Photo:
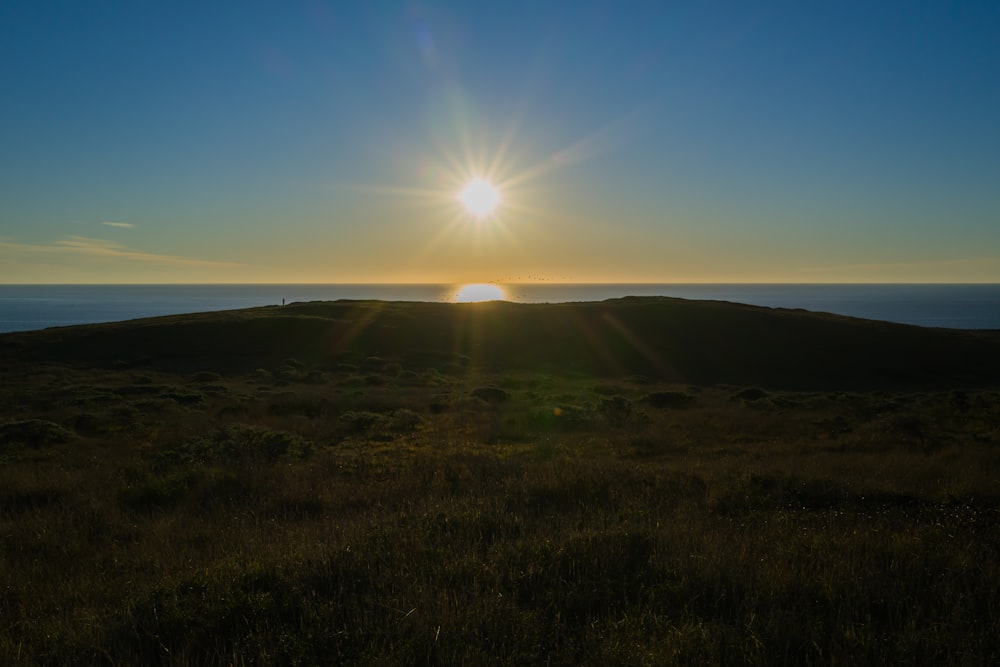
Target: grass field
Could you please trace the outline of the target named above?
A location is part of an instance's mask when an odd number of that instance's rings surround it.
[[[941,332],[793,312],[669,302],[583,307],[555,317],[558,305],[515,313],[498,304],[302,306],[0,336],[0,664],[406,664],[995,664],[1000,658],[1000,358],[992,335]]]

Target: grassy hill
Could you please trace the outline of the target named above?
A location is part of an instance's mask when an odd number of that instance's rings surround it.
[[[704,385],[725,383],[789,389],[822,388],[965,387],[1000,383],[1000,336],[995,333],[922,328],[797,310],[772,309],[722,302],[692,301],[662,297],[633,297],[592,303],[542,304],[489,303],[463,304],[337,301],[157,318],[0,336],[2,359],[152,366],[163,370],[247,371],[292,357],[309,366],[329,367],[374,356],[417,368],[456,363],[494,371],[521,369],[560,373],[582,373],[607,377],[641,375],[657,380]]]
[[[629,298],[597,303],[543,305],[352,302],[312,303],[0,335],[0,664],[65,665],[458,665],[996,664],[1000,651],[1000,349],[996,333],[926,329],[805,312],[659,298]]]

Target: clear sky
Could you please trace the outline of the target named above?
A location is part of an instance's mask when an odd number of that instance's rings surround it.
[[[1000,1],[683,2],[544,2],[151,1],[5,0],[0,5],[0,282],[467,282],[544,280],[586,282],[1000,282]],[[500,205],[479,220],[458,201],[464,184],[478,175],[500,190]]]

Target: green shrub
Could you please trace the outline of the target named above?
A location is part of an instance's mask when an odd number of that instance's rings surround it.
[[[732,394],[731,398],[734,400],[742,400],[748,402],[758,401],[767,397],[768,393],[761,389],[752,387],[743,389]]]
[[[423,421],[420,415],[411,409],[403,408],[395,411],[392,415],[389,421],[389,428],[394,431],[399,432],[411,432],[418,429]]]
[[[510,393],[498,387],[486,386],[474,389],[471,393],[472,396],[488,403],[495,404],[508,401],[511,397]]]
[[[421,375],[411,370],[402,370],[396,377],[396,382],[401,385],[419,385],[424,383]]]
[[[652,407],[657,408],[683,408],[687,407],[694,402],[695,398],[693,395],[687,393],[675,391],[662,391],[660,392],[652,392],[645,397],[645,402]]]
[[[29,419],[0,425],[0,444],[15,444],[36,447],[67,442],[75,437],[73,433],[60,425],[53,422],[41,419]]]
[[[74,430],[81,435],[90,436],[106,434],[110,431],[110,424],[107,417],[99,416],[93,413],[83,412],[75,416],[72,421],[72,425]]]
[[[225,427],[217,431],[213,438],[213,446],[227,457],[235,459],[263,457],[269,459],[276,459],[281,457],[300,458],[307,456],[311,451],[311,444],[299,435],[260,427],[239,424]]]
[[[381,422],[383,418],[381,414],[372,412],[362,411],[350,411],[340,415],[338,421],[343,429],[349,434],[358,433],[362,433],[371,429]]]
[[[195,438],[174,449],[163,451],[157,457],[160,464],[181,464],[223,461],[275,460],[281,458],[304,458],[312,452],[312,444],[297,434],[272,430],[257,426],[237,424],[220,428],[207,438]]]
[[[119,505],[124,509],[141,512],[147,512],[172,508],[179,504],[187,493],[191,485],[192,479],[190,475],[179,474],[162,477],[152,477],[126,486],[118,491],[118,497]]]
[[[204,394],[198,392],[166,392],[159,395],[157,398],[170,399],[180,404],[187,405],[192,405],[202,403],[205,399]]]
[[[378,372],[382,371],[386,364],[386,361],[376,356],[371,356],[364,359],[361,364],[361,370],[367,372]]]
[[[610,398],[602,399],[600,407],[601,411],[610,425],[617,427],[622,427],[628,422],[632,415],[632,404],[628,399],[619,395]]]

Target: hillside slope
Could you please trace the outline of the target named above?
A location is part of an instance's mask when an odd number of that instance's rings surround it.
[[[1000,336],[996,333],[923,328],[803,311],[661,297],[630,297],[599,302],[556,304],[521,304],[502,302],[463,304],[363,301],[316,302],[51,329],[0,336],[0,363],[7,365],[29,362],[62,362],[92,364],[146,365],[167,370],[209,369],[225,372],[245,371],[294,358],[310,366],[325,367],[375,356],[411,367],[457,364],[489,371],[526,369],[554,373],[585,373],[603,376],[644,375],[653,379],[702,385],[724,383],[788,389],[1000,386]]]

